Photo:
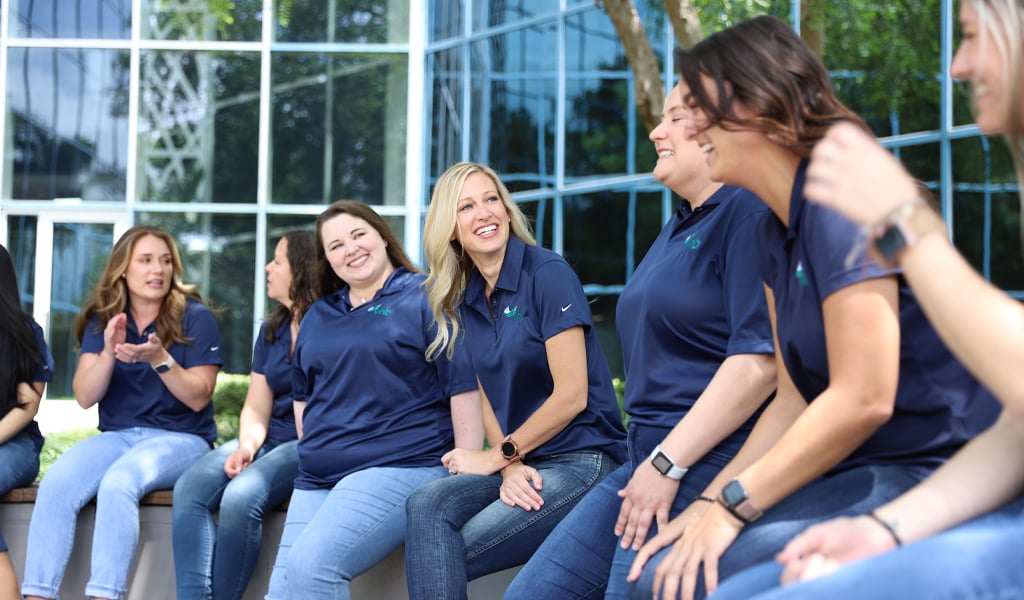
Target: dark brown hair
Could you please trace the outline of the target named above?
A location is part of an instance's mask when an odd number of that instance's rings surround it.
[[[287,258],[291,275],[291,282],[289,288],[290,309],[282,304],[277,307],[267,318],[268,326],[265,330],[265,339],[272,344],[276,338],[276,331],[285,323],[293,320],[299,321],[316,299],[316,262],[315,235],[312,231],[294,230],[285,233],[281,238],[287,241]]]

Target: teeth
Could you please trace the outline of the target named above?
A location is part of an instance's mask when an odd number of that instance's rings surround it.
[[[670,150],[663,150],[658,153],[659,158],[665,158],[670,157],[674,155],[674,152]]]
[[[477,235],[482,235],[496,230],[496,225],[490,225],[477,230]]]
[[[706,154],[713,150],[713,144],[709,143],[700,146],[700,149],[703,154]]]

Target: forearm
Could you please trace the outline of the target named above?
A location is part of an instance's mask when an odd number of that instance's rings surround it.
[[[12,408],[0,421],[0,444],[4,443],[16,436],[34,419],[38,411],[44,384],[40,382],[31,384],[25,383],[19,383],[17,387],[18,398],[22,405]]]
[[[1024,486],[1024,461],[1016,460],[1024,447],[1024,420],[1005,410],[996,423],[965,446],[927,479],[895,500],[875,511],[878,516],[893,525],[904,544],[918,540],[996,509],[1019,496]]]
[[[261,448],[267,438],[271,416],[271,411],[260,405],[254,405],[247,400],[241,409],[239,420],[239,446],[248,449],[253,455]]]
[[[103,350],[97,354],[91,353],[84,353],[80,356],[79,364],[72,382],[72,387],[77,402],[83,408],[89,408],[101,400],[106,393],[113,373],[116,359],[113,354]]]
[[[679,466],[686,467],[695,463],[745,422],[765,400],[776,386],[776,370],[774,355],[739,354],[727,357],[694,405],[659,445]]]
[[[159,374],[160,379],[174,397],[194,411],[198,412],[204,409],[210,403],[216,380],[216,374],[220,369],[215,365],[200,365],[186,369],[175,362],[166,372]]]
[[[455,444],[456,448],[483,449],[484,431],[480,393],[476,390],[453,395],[451,399],[451,409]]]
[[[296,425],[297,437],[301,440],[303,433],[303,424],[304,410],[306,406],[306,401],[293,401],[293,411]]]
[[[907,280],[915,292],[915,296],[938,333],[956,357],[1012,411],[1024,416],[1024,386],[1020,385],[1019,365],[1024,365],[1024,307],[980,277],[943,235],[931,234],[923,237],[906,249],[900,262]]]

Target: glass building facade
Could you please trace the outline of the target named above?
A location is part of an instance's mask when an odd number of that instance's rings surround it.
[[[69,397],[76,352],[69,328],[118,235],[134,223],[156,224],[176,236],[188,278],[219,308],[227,372],[248,372],[254,332],[267,309],[264,265],[283,231],[308,227],[328,202],[346,197],[373,204],[400,234],[414,260],[420,260],[422,218],[433,180],[456,160],[486,161],[500,173],[535,225],[539,242],[566,255],[586,287],[612,373],[623,375],[613,320],[617,295],[678,201],[649,176],[655,154],[633,103],[633,80],[620,42],[600,2],[563,0],[3,0],[0,11],[0,240],[15,258],[24,304],[46,329],[58,366],[50,397]],[[1016,182],[1003,143],[981,137],[947,69],[955,41],[953,0],[922,0],[900,14],[858,9],[853,0],[825,10],[823,56],[844,99],[937,195],[960,250],[994,283],[1016,294],[1024,288]],[[797,24],[806,16],[788,2],[707,2],[696,2],[707,32],[765,10]],[[663,62],[665,88],[671,88],[674,38],[660,1],[633,0],[654,51]]]

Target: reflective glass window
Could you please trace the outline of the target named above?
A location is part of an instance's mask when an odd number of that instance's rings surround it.
[[[409,0],[328,0],[324,2],[307,2],[299,0],[279,0],[276,40],[287,42],[400,43],[408,42],[409,18]]]
[[[437,177],[452,164],[461,159],[461,144],[468,117],[464,101],[463,89],[465,80],[462,74],[462,48],[453,48],[428,55],[428,67],[432,72],[433,87],[431,120],[429,127],[431,149],[430,174],[433,178]]]
[[[131,34],[131,0],[10,0],[9,10],[11,27],[10,36],[16,38],[129,39]]]
[[[407,58],[403,55],[335,55],[286,53],[273,56],[273,123],[271,200],[275,203],[325,204],[344,197],[372,204],[403,204],[405,200],[405,166],[408,77]]]
[[[128,51],[66,48],[9,48],[7,70],[8,75],[6,125],[6,146],[11,150],[4,153],[5,167],[11,178],[2,193],[5,198],[44,200],[69,197],[100,201],[123,201],[125,196],[128,130],[127,117]]]
[[[186,202],[256,202],[258,153],[259,87],[259,54],[167,51],[144,51],[141,57],[138,156],[137,199],[147,201]]]
[[[262,0],[142,0],[142,38],[159,40],[226,41],[257,41],[261,39],[262,27]],[[292,0],[283,0],[277,3],[279,11],[286,11]]]

